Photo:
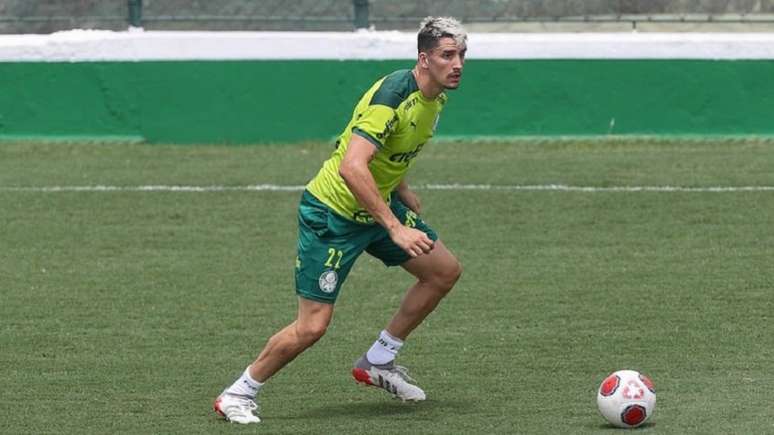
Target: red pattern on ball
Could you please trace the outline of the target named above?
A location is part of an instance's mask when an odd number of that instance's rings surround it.
[[[641,424],[645,420],[647,415],[646,410],[643,406],[639,405],[628,405],[621,414],[621,418],[624,423],[631,426],[635,426]]]
[[[604,380],[600,387],[600,394],[606,397],[610,396],[615,393],[618,388],[620,384],[620,380],[619,376],[614,374],[610,376]]]
[[[643,383],[648,389],[650,391],[655,394],[655,388],[653,382],[646,376],[640,373],[639,377],[640,379]]]

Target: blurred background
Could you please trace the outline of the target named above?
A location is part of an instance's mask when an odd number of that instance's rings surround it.
[[[774,0],[222,0],[217,2],[196,0],[0,0],[0,33],[9,34],[48,33],[76,28],[91,29],[125,30],[130,24],[150,30],[348,31],[357,28],[369,28],[377,30],[399,30],[414,29],[421,18],[428,15],[451,15],[462,19],[470,31],[515,32],[588,31],[592,32],[631,31],[707,32],[716,31],[772,31],[774,27]]]

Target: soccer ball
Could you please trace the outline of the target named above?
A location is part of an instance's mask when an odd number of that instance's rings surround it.
[[[597,398],[597,403],[600,413],[613,425],[624,428],[633,428],[641,425],[651,417],[655,409],[656,399],[654,384],[648,377],[632,370],[619,370],[606,377],[599,387]]]

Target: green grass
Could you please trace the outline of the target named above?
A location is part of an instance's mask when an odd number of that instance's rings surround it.
[[[0,143],[0,433],[280,433],[291,434],[410,433],[546,433],[612,433],[595,409],[597,384],[611,371],[628,367],[646,372],[656,383],[659,403],[654,418],[641,433],[685,434],[774,433],[774,268],[774,192],[640,192],[420,191],[427,220],[462,261],[466,272],[451,295],[410,338],[400,356],[430,396],[424,404],[402,404],[373,389],[357,387],[349,376],[349,365],[370,345],[411,282],[407,274],[362,256],[344,287],[329,334],[267,384],[261,396],[263,424],[239,428],[216,419],[210,408],[213,399],[257,354],[268,336],[293,319],[296,304],[292,275],[295,253],[297,192],[39,192],[2,189],[14,186],[304,184],[330,151],[330,144],[242,147]],[[409,183],[563,184],[589,186],[774,186],[774,144],[766,141],[563,141],[504,143],[449,142],[427,146],[410,176]]]

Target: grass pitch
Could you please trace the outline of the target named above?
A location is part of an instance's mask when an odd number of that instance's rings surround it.
[[[774,433],[774,267],[774,190],[684,191],[419,190],[425,217],[466,268],[455,290],[410,338],[400,356],[429,395],[427,403],[403,404],[374,389],[356,386],[349,376],[350,364],[371,344],[412,280],[399,268],[388,269],[366,256],[360,258],[342,292],[330,330],[323,339],[269,382],[260,396],[263,424],[240,428],[217,419],[211,409],[212,399],[246,367],[272,333],[293,319],[296,305],[292,275],[295,253],[297,191],[180,191],[96,190],[92,187],[303,185],[330,151],[330,144],[272,145],[242,147],[0,143],[0,433],[283,433],[287,434],[416,433],[522,433],[527,434],[612,433],[595,408],[596,387],[608,373],[625,367],[642,371],[654,380],[659,398],[655,416],[641,432],[672,434]],[[763,141],[624,141],[610,140],[499,143],[439,142],[425,148],[408,180],[412,184],[564,185],[594,187],[657,186],[707,187],[774,186],[774,143]],[[84,191],[55,188],[83,186]]]

